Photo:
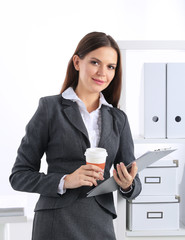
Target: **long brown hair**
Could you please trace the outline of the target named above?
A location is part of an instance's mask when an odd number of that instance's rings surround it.
[[[61,91],[61,93],[65,91],[68,87],[73,87],[74,91],[78,84],[78,79],[79,75],[78,71],[74,68],[73,61],[73,55],[77,55],[82,59],[90,52],[97,49],[101,47],[111,47],[116,50],[118,58],[117,62],[117,66],[115,71],[115,75],[112,81],[107,88],[102,91],[103,94],[107,102],[111,104],[115,107],[117,107],[121,92],[122,74],[121,55],[120,50],[116,42],[110,35],[106,35],[105,33],[101,32],[91,32],[83,37],[79,43],[75,51],[68,64],[66,75]]]

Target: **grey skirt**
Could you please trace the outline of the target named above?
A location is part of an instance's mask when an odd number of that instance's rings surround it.
[[[106,210],[101,207],[96,201],[94,197],[90,198],[80,198],[75,201],[72,205],[60,209],[44,210],[35,212],[32,236],[32,240],[94,240],[116,240],[113,224],[113,218],[111,214]]]

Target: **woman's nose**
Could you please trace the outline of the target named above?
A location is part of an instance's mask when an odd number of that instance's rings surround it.
[[[105,67],[104,66],[100,66],[97,73],[99,76],[105,76]]]

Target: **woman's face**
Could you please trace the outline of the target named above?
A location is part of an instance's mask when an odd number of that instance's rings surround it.
[[[78,82],[77,89],[81,91],[81,93],[98,93],[105,89],[110,84],[113,79],[115,75],[115,71],[117,64],[117,54],[116,50],[111,47],[102,47],[88,53],[83,59],[80,59],[76,54],[73,58],[73,61],[75,69],[80,72],[79,73],[79,77]]]

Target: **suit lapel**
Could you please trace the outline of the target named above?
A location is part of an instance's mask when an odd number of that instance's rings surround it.
[[[66,116],[72,125],[85,135],[88,140],[89,140],[89,138],[88,133],[82,118],[80,112],[76,103],[66,99],[62,98],[63,111]],[[104,143],[110,135],[113,128],[113,118],[110,112],[110,108],[104,105],[102,105],[101,110],[101,131],[100,140],[98,146],[100,147],[104,145]]]
[[[88,138],[89,138],[88,135],[87,130],[85,126],[82,118],[80,112],[76,103],[71,101],[72,100],[68,100],[63,98],[62,104],[65,105],[65,108],[63,108],[63,111],[66,116],[72,125],[80,131]]]
[[[102,105],[101,110],[101,134],[100,138],[99,147],[103,146],[105,141],[107,141],[107,139],[111,133],[111,132],[113,128],[113,118],[110,112],[110,108],[104,105]]]

